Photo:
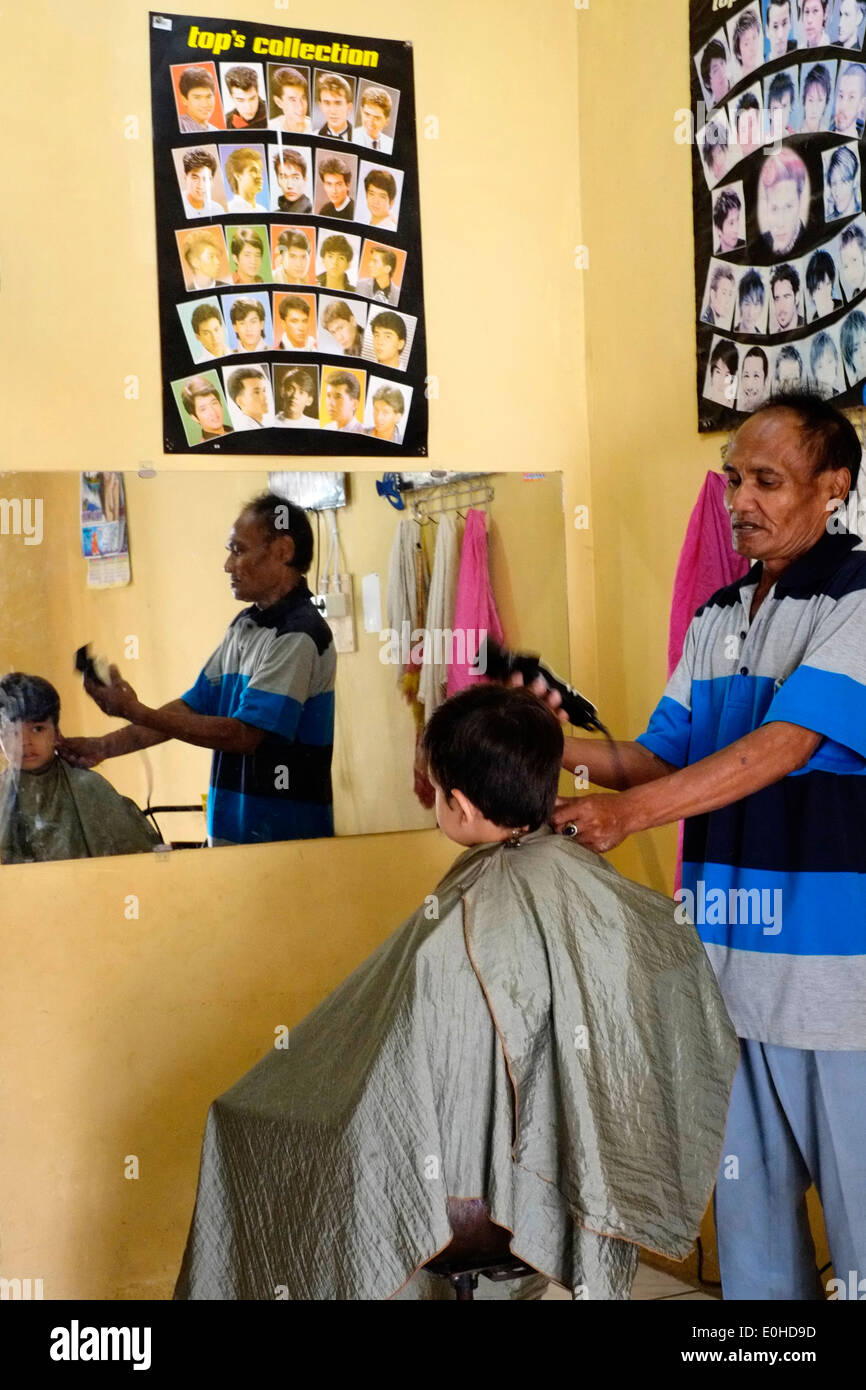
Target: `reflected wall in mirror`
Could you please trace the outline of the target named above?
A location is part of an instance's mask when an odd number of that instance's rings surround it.
[[[306,512],[312,531],[312,562],[289,595],[282,591],[285,540],[245,510],[251,499],[270,490],[267,472],[123,474],[129,544],[129,581],[89,588],[80,521],[80,476],[72,473],[0,474],[0,704],[5,710],[0,778],[0,859],[3,863],[150,851],[159,838],[178,847],[207,843],[206,803],[215,844],[435,827],[424,771],[416,762],[416,740],[426,709],[445,693],[451,655],[459,666],[475,654],[471,635],[464,651],[462,628],[448,625],[458,581],[470,615],[485,587],[483,557],[485,532],[490,591],[506,645],[539,653],[560,674],[569,670],[564,524],[561,475],[475,474],[456,495],[446,486],[406,492],[402,512],[378,494],[372,472],[346,474],[347,506],[332,512]],[[84,646],[118,666],[122,683],[88,694],[73,663]],[[238,547],[258,543],[272,556],[258,590],[239,571]],[[431,670],[418,663],[422,631],[438,657]],[[327,626],[314,598],[329,591]],[[143,724],[124,716],[129,709],[149,711]],[[155,725],[176,718],[175,737]],[[13,672],[37,678],[34,683],[9,680]]]

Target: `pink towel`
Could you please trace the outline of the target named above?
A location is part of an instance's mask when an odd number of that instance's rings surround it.
[[[497,613],[489,578],[486,521],[485,513],[476,509],[470,509],[467,514],[460,559],[453,629],[454,635],[453,656],[465,655],[465,660],[453,660],[449,666],[447,692],[450,697],[480,677],[470,675],[469,668],[477,652],[481,639],[487,632],[500,642],[503,638],[502,627]]]
[[[710,471],[707,475],[689,521],[676,572],[670,621],[668,652],[668,675],[674,670],[681,656],[686,631],[697,608],[720,588],[741,578],[749,568],[747,561],[732,549],[730,520],[723,504],[725,479],[722,474]]]
[[[676,572],[669,630],[668,661],[668,676],[672,673],[681,656],[686,631],[697,608],[719,589],[743,576],[749,568],[748,562],[732,549],[730,519],[722,501],[725,488],[725,475],[711,471],[707,475],[689,521]],[[683,825],[680,821],[674,883],[677,890],[681,885]]]

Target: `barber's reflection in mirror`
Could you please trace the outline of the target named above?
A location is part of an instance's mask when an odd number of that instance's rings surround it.
[[[124,727],[96,738],[67,738],[61,742],[61,755],[75,766],[84,767],[174,738],[213,751],[208,800],[208,843],[215,846],[333,836],[332,771],[336,653],[330,628],[314,606],[305,578],[313,557],[313,532],[303,509],[270,492],[250,500],[232,526],[224,566],[235,598],[251,605],[233,619],[219,647],[206,662],[193,686],[180,697],[155,710],[143,704],[114,666],[107,686],[85,677],[85,689],[106,714],[131,721]]]

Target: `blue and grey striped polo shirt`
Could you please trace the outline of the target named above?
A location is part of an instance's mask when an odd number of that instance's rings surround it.
[[[762,569],[757,563],[743,579],[722,589],[697,611],[686,634],[683,655],[639,743],[678,768],[693,764],[769,722],[784,720],[824,735],[809,763],[780,781],[733,804],[685,821],[682,902],[701,934],[739,1036],[804,1049],[866,1049],[866,550],[857,535],[826,534],[781,575],[750,622],[749,611]]]
[[[334,725],[335,648],[330,628],[312,604],[308,586],[303,581],[268,609],[246,608],[232,621],[220,646],[208,660],[193,687],[180,697],[192,710],[203,715],[232,717],[266,731],[255,752],[246,755],[218,752],[213,754],[208,801],[208,839],[213,846],[329,836],[334,834],[331,777]]]

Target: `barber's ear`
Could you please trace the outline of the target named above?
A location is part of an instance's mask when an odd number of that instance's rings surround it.
[[[294,560],[295,552],[295,540],[289,535],[282,535],[277,538],[281,547],[281,552],[283,561],[287,566],[291,566]]]

